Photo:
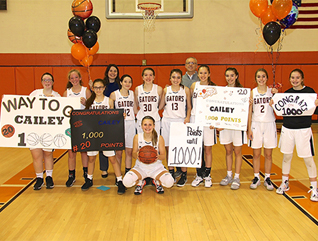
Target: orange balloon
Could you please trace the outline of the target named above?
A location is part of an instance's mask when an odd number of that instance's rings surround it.
[[[268,5],[268,0],[250,0],[249,7],[250,5],[250,9],[252,12],[256,17],[260,17],[265,10],[267,9]]]
[[[88,53],[89,55],[93,55],[96,54],[96,53],[99,49],[99,44],[97,41],[96,43],[93,47],[89,48],[88,49]]]
[[[274,0],[272,3],[272,11],[275,16],[280,20],[284,18],[288,15],[292,8],[293,4],[292,0]]]
[[[79,60],[83,59],[86,55],[86,51],[85,46],[81,43],[76,43],[72,46],[71,51],[71,53],[74,58],[78,60]]]
[[[270,4],[268,7],[261,16],[262,23],[265,25],[269,22],[276,21],[277,19],[275,15],[274,15],[272,11],[272,7]]]
[[[82,64],[80,65],[83,65],[84,67],[88,67],[92,64],[93,60],[93,56],[89,56],[89,55],[85,57],[81,60],[78,61]]]

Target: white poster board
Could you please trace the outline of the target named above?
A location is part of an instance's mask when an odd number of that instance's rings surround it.
[[[200,85],[198,89],[196,110],[195,123],[200,125],[209,126],[211,125],[217,128],[240,130],[246,131],[248,118],[249,107],[250,89],[246,88],[209,86],[204,86]]]
[[[80,97],[76,98],[55,97],[39,97],[31,96],[9,95],[4,95],[1,104],[1,118],[0,123],[1,129],[0,142],[0,146],[5,147],[37,148],[62,149],[71,149],[70,126],[70,113],[72,109],[80,109]]]
[[[203,131],[203,127],[193,123],[189,123],[185,124],[178,122],[172,122],[170,128],[169,145],[168,166],[187,167],[191,167],[200,168],[202,160],[202,145]]]
[[[317,100],[317,94],[315,93],[301,93],[297,94],[285,93],[276,93],[271,99],[275,102],[272,106],[277,116],[312,116],[316,108],[315,103],[316,98]]]

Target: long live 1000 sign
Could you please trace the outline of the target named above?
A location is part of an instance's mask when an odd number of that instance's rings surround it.
[[[172,122],[170,128],[169,143],[169,147],[168,166],[190,167],[194,167],[198,168],[201,167],[202,153],[202,147],[203,127],[196,124],[190,123],[187,124]]]
[[[217,128],[223,128],[228,129],[241,130],[245,131],[247,128],[247,124],[249,107],[250,89],[246,88],[228,87],[206,86],[200,86],[194,93],[197,100],[195,122],[196,124],[200,124],[205,126],[209,126],[211,125]]]
[[[80,98],[50,97],[20,96],[16,95],[4,95],[1,104],[1,126],[0,145],[4,147],[42,148],[55,149],[71,149],[70,127],[69,120],[71,110],[73,109],[80,108]]]
[[[107,150],[121,150],[125,149],[124,121],[123,112],[125,111],[122,109],[104,109],[100,110],[96,109],[90,110],[77,110],[72,112],[71,117],[72,148],[74,152],[98,151]]]

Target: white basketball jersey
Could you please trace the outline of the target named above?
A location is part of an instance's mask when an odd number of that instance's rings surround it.
[[[163,113],[163,117],[170,118],[185,118],[186,116],[186,95],[185,90],[184,88],[180,86],[180,90],[177,92],[173,92],[171,87],[170,85],[167,89],[165,97],[164,96],[165,100],[166,105],[165,105]]]
[[[142,120],[142,118],[146,116],[150,116],[154,118],[155,121],[159,121],[160,117],[158,112],[159,100],[158,90],[158,85],[154,84],[153,85],[152,90],[149,92],[145,92],[143,89],[143,85],[138,86],[138,100],[140,109],[137,114],[137,120]]]
[[[82,90],[78,93],[74,93],[72,90],[72,88],[68,89],[67,90],[67,97],[84,97],[86,100],[86,90],[87,88],[82,86],[81,89]],[[81,104],[81,109],[85,109],[85,106]]]
[[[153,145],[151,141],[149,142],[145,141],[143,133],[138,133],[138,149],[139,149],[144,146],[149,145],[154,147],[158,152],[159,155],[159,148],[158,150],[159,140],[159,134],[158,136],[158,140],[156,145]]]
[[[196,110],[197,97],[198,91],[198,87],[200,86],[200,82],[195,82],[195,87],[193,92],[192,101],[192,105],[191,116],[195,116]]]
[[[30,96],[44,97],[48,97],[49,96],[45,96],[43,92],[43,89],[37,89],[33,91],[30,93]],[[61,97],[59,93],[55,91],[52,90],[51,96],[52,95],[54,97]]]
[[[95,99],[93,103],[90,107],[90,109],[108,109],[110,108],[109,103],[109,97],[104,96],[104,100],[101,102],[96,102]]]
[[[115,99],[116,97],[115,104],[115,108],[118,109],[124,109],[126,116],[125,120],[135,120],[135,116],[133,106],[134,108],[134,95],[133,91],[129,90],[129,95],[127,96],[122,96],[119,90],[117,90],[113,93],[115,93]]]
[[[273,110],[273,109],[269,104],[270,101],[272,97],[271,88],[266,87],[268,88],[267,89],[266,93],[262,94],[259,93],[257,87],[252,90],[253,94],[253,106],[252,121],[257,122],[271,122],[275,121],[275,116]]]

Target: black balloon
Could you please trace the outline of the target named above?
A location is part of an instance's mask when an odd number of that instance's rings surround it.
[[[87,48],[91,48],[92,47],[96,44],[97,40],[97,35],[95,31],[91,30],[86,30],[82,36],[82,41]]]
[[[69,28],[74,35],[81,37],[83,35],[85,28],[84,21],[79,17],[76,16],[72,17],[69,21]]]
[[[280,37],[281,33],[281,26],[276,22],[270,22],[266,24],[263,29],[263,35],[264,39],[268,45],[273,46],[271,45],[275,44]]]
[[[87,18],[86,23],[86,29],[90,29],[96,32],[96,34],[99,30],[101,25],[101,23],[98,17],[94,16],[89,16],[91,17]]]

